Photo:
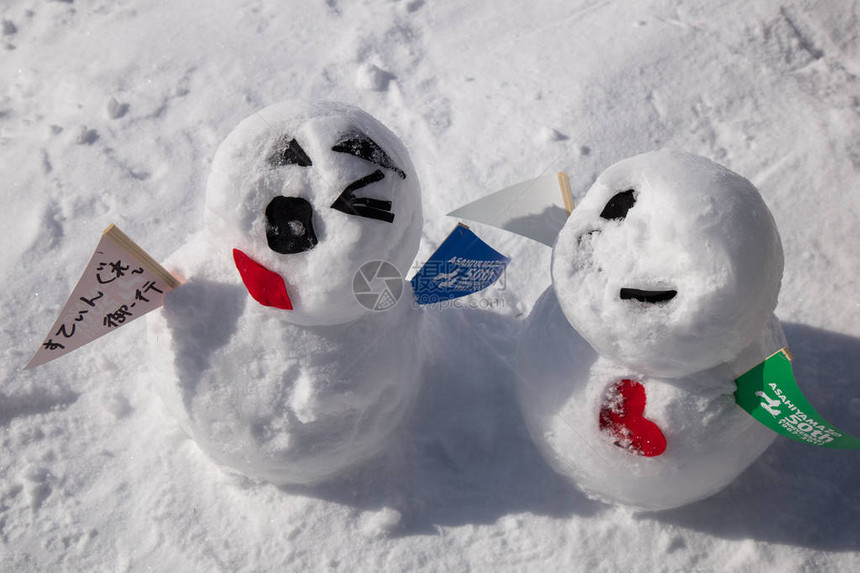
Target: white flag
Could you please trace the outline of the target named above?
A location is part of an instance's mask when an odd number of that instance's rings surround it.
[[[562,172],[545,175],[498,191],[452,211],[447,215],[491,225],[535,240],[551,247],[574,206],[568,176]]]
[[[161,306],[167,292],[179,286],[180,282],[146,253],[114,225],[110,225],[105,231],[82,276],[38,351],[25,368],[38,366],[74,350]]]

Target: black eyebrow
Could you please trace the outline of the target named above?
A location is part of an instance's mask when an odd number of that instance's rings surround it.
[[[269,162],[276,167],[287,165],[296,165],[305,167],[309,167],[313,165],[311,160],[307,154],[294,138],[290,139],[285,135],[278,140],[268,158]]]
[[[391,211],[392,205],[391,201],[368,198],[355,198],[354,192],[371,184],[382,180],[385,176],[380,169],[350,184],[330,207],[344,213],[380,220],[392,223],[395,215]]]
[[[345,134],[331,149],[336,152],[347,153],[393,171],[402,179],[406,178],[405,172],[397,166],[383,149],[375,142],[365,134],[357,130]]]

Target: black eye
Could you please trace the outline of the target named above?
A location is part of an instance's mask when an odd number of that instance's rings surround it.
[[[385,175],[379,170],[356,181],[349,185],[330,207],[344,213],[384,221],[392,224],[395,215],[391,211],[392,205],[391,201],[360,197],[355,197],[354,193],[358,190],[371,184],[383,180]]]
[[[296,165],[306,167],[312,166],[312,161],[295,139],[289,139],[285,136],[278,140],[269,156],[268,160],[273,166],[278,167],[286,165]]]
[[[622,220],[626,217],[629,210],[635,205],[636,201],[634,194],[634,190],[630,189],[616,194],[608,202],[601,213],[600,217],[607,220]]]

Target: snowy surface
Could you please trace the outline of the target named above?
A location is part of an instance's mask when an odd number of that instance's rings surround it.
[[[290,3],[182,1],[168,3],[10,0],[0,6],[0,163],[4,204],[0,219],[4,235],[0,413],[0,571],[518,570],[860,570],[860,453],[818,449],[780,439],[725,491],[700,503],[667,512],[636,514],[586,499],[551,470],[531,442],[519,414],[510,362],[523,320],[549,282],[550,249],[477,224],[480,237],[514,260],[503,283],[475,299],[474,308],[429,313],[439,335],[424,346],[435,358],[425,365],[419,403],[387,455],[327,485],[302,489],[260,485],[225,474],[189,440],[158,398],[147,375],[143,320],[48,366],[21,372],[63,304],[107,223],[115,223],[162,261],[202,227],[205,184],[216,148],[237,124],[255,110],[294,97],[340,100],[360,106],[388,126],[407,145],[422,185],[425,226],[418,261],[429,255],[455,223],[442,214],[487,193],[555,169],[569,172],[577,201],[605,168],[624,157],[667,146],[710,157],[754,182],[777,221],[785,253],[785,272],[777,311],[795,356],[795,375],[811,402],[838,427],[860,435],[860,193],[860,120],[860,9],[854,2],[718,2],[695,8],[675,2],[362,2]]]

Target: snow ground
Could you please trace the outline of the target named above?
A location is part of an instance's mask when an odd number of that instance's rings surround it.
[[[514,397],[509,361],[522,318],[549,282],[549,248],[485,226],[472,227],[489,243],[514,259],[504,283],[483,295],[496,309],[433,312],[441,330],[418,407],[389,455],[325,487],[285,490],[221,473],[179,430],[151,391],[145,364],[142,321],[43,368],[22,371],[61,307],[104,228],[113,221],[161,260],[202,224],[203,191],[212,153],[240,119],[271,103],[295,97],[335,99],[361,106],[396,132],[410,149],[422,183],[426,224],[419,260],[429,255],[454,224],[443,213],[489,192],[554,169],[569,172],[577,199],[604,168],[622,157],[669,145],[710,157],[754,181],[777,219],[787,258],[778,312],[796,357],[795,374],[811,402],[837,426],[860,436],[860,232],[860,150],[860,8],[855,1],[731,1],[685,4],[672,0],[640,2],[449,2],[373,0],[281,3],[178,0],[173,2],[6,0],[0,8],[0,162],[4,208],[0,214],[6,254],[0,261],[2,336],[0,415],[0,571],[394,571],[709,570],[732,571],[848,571],[860,569],[860,452],[820,450],[781,439],[727,490],[698,504],[664,513],[635,514],[588,500],[550,470],[526,435]]]

